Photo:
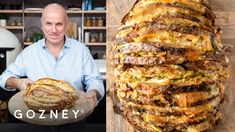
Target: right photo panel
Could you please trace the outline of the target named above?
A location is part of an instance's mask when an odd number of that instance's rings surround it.
[[[235,89],[234,73],[235,63],[235,17],[235,0],[129,0],[107,0],[107,34],[107,46],[106,50],[107,68],[106,121],[106,131],[111,132],[202,132],[209,131],[218,132],[231,132],[235,131]]]

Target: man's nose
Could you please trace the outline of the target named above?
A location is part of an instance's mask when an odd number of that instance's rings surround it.
[[[55,25],[53,25],[51,31],[51,32],[55,33],[57,30]]]

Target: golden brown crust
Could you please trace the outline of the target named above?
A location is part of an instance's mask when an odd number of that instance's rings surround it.
[[[217,121],[221,118],[221,114],[215,110],[214,112],[208,113],[203,113],[200,115],[194,116],[196,117],[184,116],[180,117],[174,116],[169,115],[168,117],[166,116],[162,116],[144,115],[140,116],[137,114],[132,114],[135,113],[132,109],[128,109],[126,108],[124,112],[124,116],[130,124],[134,125],[138,130],[143,131],[151,132],[162,131],[197,131],[199,132],[209,130],[214,128]]]
[[[50,110],[54,111],[56,110],[61,111],[61,110],[70,108],[75,105],[75,101],[77,100],[76,89],[66,81],[57,80],[49,78],[43,78],[34,82],[33,84],[26,88],[25,92],[24,93],[24,100],[28,107],[33,110],[37,112],[40,110],[45,110],[46,113],[50,112]]]

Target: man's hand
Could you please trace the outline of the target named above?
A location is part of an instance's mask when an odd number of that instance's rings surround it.
[[[29,85],[33,83],[33,81],[27,78],[23,78],[25,79],[17,79],[17,88],[20,90],[25,90]]]
[[[20,91],[26,89],[27,86],[33,83],[34,82],[30,79],[26,78],[19,79],[14,77],[9,77],[11,78],[7,79],[6,83],[6,87],[15,88],[19,89]]]
[[[98,101],[97,98],[99,98],[100,94],[99,95],[98,91],[94,90],[91,90],[87,92],[86,95],[87,99],[92,99],[94,103],[94,107],[96,107],[98,105]]]

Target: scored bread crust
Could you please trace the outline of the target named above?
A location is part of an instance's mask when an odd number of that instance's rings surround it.
[[[68,109],[74,106],[75,105],[75,101],[78,99],[76,90],[72,85],[65,81],[61,80],[57,80],[49,78],[43,78],[36,81],[25,89],[23,96],[25,102],[28,107],[36,112],[39,112],[39,110],[45,110],[45,114],[50,112],[50,110],[55,111],[57,110],[60,111],[64,109]]]

